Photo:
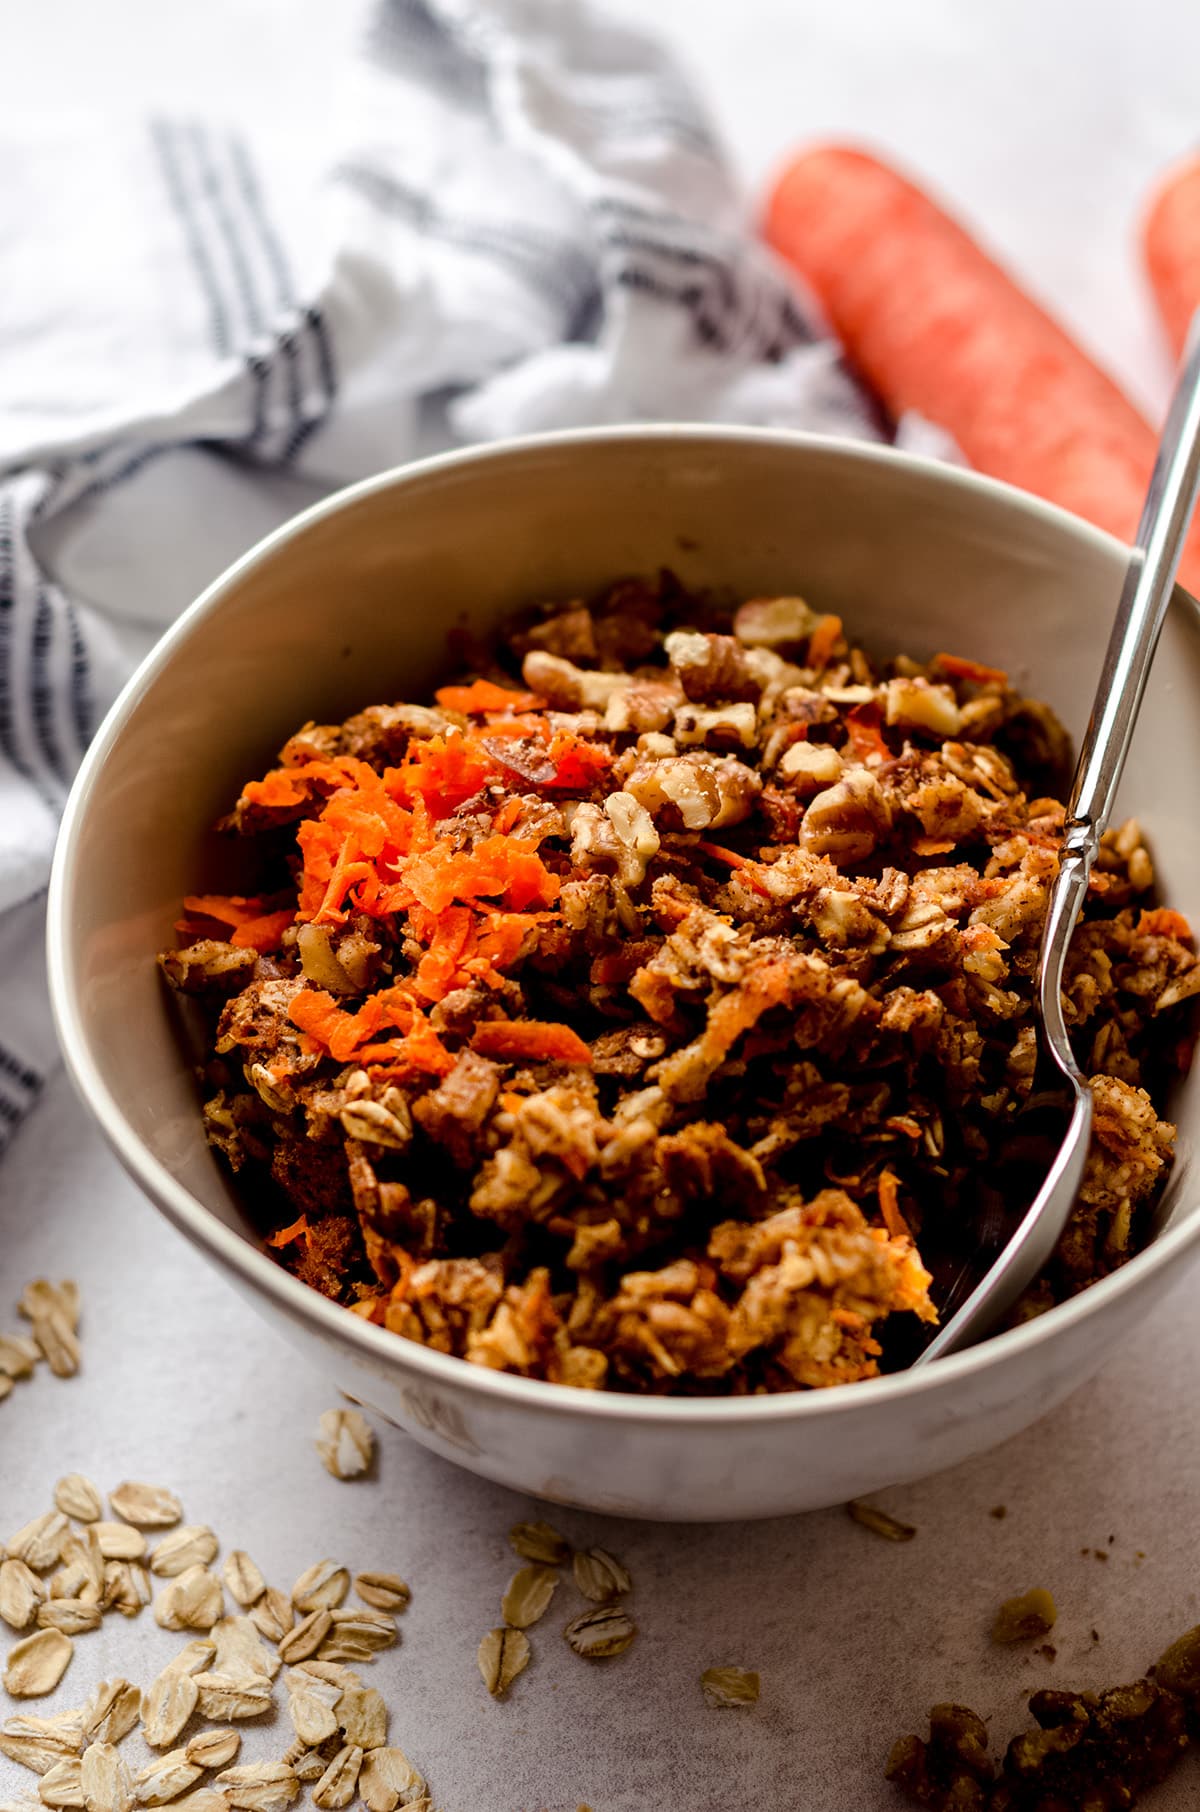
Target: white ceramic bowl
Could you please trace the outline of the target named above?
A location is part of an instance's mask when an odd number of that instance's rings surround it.
[[[434,459],[355,486],[296,519],[238,562],[187,611],[131,681],[94,741],[67,806],[50,892],[49,965],[57,1024],[74,1081],[124,1165],[168,1218],[342,1387],[443,1455],[479,1473],[551,1499],[624,1515],[689,1520],[760,1517],[830,1504],[947,1466],[1020,1431],[1082,1383],[1165,1291],[1200,1244],[1200,1209],[1181,1163],[1156,1242],[1118,1273],[1034,1322],[920,1372],[809,1393],[724,1401],[652,1399],[578,1391],[483,1370],[413,1344],[354,1318],[286,1274],[261,1251],[228,1179],[202,1140],[196,1092],[154,962],[185,893],[231,886],[237,870],[206,829],[299,722],[337,720],[369,701],[422,697],[446,666],[445,631],[460,619],[485,630],[523,602],[585,593],[622,574],[669,564],[687,581],[728,586],[742,596],[790,589],[841,615],[879,652],[954,650],[1003,667],[1081,730],[1124,567],[1121,547],[1073,518],[978,477],[881,450],[752,430],[639,428],[551,436]],[[1169,901],[1200,923],[1200,843],[1195,830],[1195,778],[1200,772],[1200,629],[1191,600],[1178,596],[1169,616],[1122,800],[1144,820]],[[1200,1083],[1185,1084],[1176,1107],[1185,1146],[1200,1120]]]

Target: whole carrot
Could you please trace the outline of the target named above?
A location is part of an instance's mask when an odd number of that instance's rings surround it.
[[[1143,248],[1148,274],[1169,339],[1176,352],[1181,353],[1192,316],[1200,304],[1200,156],[1194,156],[1173,168],[1154,196],[1143,228]]]
[[[766,237],[813,289],[852,360],[895,418],[912,409],[948,431],[973,466],[1067,508],[1128,542],[1135,531],[1155,450],[1155,433],[1118,387],[959,225],[908,180],[866,153],[833,145],[797,157],[779,178],[766,208]],[[1193,544],[1180,577],[1194,590],[1200,583],[1200,543]]]

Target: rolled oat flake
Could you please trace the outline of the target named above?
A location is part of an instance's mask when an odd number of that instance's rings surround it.
[[[605,1659],[618,1655],[628,1648],[636,1635],[636,1627],[631,1618],[616,1604],[604,1604],[573,1619],[564,1628],[564,1635],[568,1643],[577,1654],[590,1659]]]
[[[563,1565],[570,1556],[570,1547],[564,1537],[547,1522],[528,1522],[515,1525],[509,1530],[509,1542],[515,1552],[522,1558],[535,1563],[552,1566]]]
[[[599,1548],[575,1552],[573,1563],[573,1572],[576,1585],[581,1594],[593,1602],[601,1603],[628,1592],[632,1586],[632,1580],[626,1569],[608,1552]]]
[[[489,1693],[497,1697],[503,1696],[516,1678],[527,1667],[530,1657],[530,1644],[522,1631],[508,1627],[492,1629],[481,1641],[477,1653],[477,1662],[481,1676]]]
[[[523,1630],[537,1623],[547,1610],[559,1581],[557,1570],[547,1566],[530,1565],[520,1569],[511,1579],[501,1601],[502,1616],[511,1627]]]
[[[732,1708],[756,1703],[759,1697],[760,1677],[758,1673],[733,1666],[708,1668],[701,1674],[701,1685],[707,1705],[714,1708]]]

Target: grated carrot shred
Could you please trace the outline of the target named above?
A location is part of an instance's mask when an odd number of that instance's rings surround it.
[[[447,686],[435,691],[436,702],[444,708],[466,715],[526,711],[544,706],[545,701],[534,693],[504,688],[485,679],[479,679],[466,686]]]
[[[572,1029],[562,1023],[527,1021],[494,1021],[479,1023],[472,1036],[471,1047],[478,1054],[503,1060],[558,1061],[591,1066],[593,1061],[591,1049]]]

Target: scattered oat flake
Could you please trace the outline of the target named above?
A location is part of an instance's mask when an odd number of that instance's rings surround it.
[[[51,1511],[34,1518],[9,1539],[7,1547],[9,1557],[24,1561],[29,1567],[38,1572],[48,1571],[58,1563],[70,1529],[67,1518],[60,1511]]]
[[[702,1673],[700,1681],[706,1702],[711,1708],[731,1708],[757,1703],[760,1690],[760,1675],[755,1671],[744,1670],[735,1666],[709,1668]]]
[[[564,1635],[568,1643],[577,1654],[589,1659],[607,1659],[622,1653],[630,1646],[636,1634],[636,1627],[631,1618],[616,1604],[605,1604],[574,1618],[565,1626]]]
[[[141,1713],[142,1696],[140,1690],[126,1679],[118,1677],[99,1683],[83,1706],[81,1713],[81,1736],[88,1741],[119,1742],[136,1724]]]
[[[337,1812],[346,1807],[355,1796],[363,1757],[362,1748],[348,1743],[333,1756],[318,1783],[314,1786],[312,1796],[314,1804],[324,1812]]]
[[[1001,1644],[1029,1641],[1045,1635],[1055,1625],[1057,1614],[1054,1598],[1043,1588],[1034,1588],[1024,1594],[1008,1599],[999,1607],[991,1631],[991,1641]]]
[[[341,1605],[349,1590],[350,1576],[347,1569],[331,1559],[324,1559],[307,1568],[294,1583],[291,1596],[293,1604],[298,1611],[305,1613],[323,1609],[332,1610]]]
[[[84,1806],[81,1757],[71,1756],[58,1761],[41,1776],[38,1787],[38,1794],[43,1804],[52,1807],[80,1807]]]
[[[134,1481],[124,1481],[109,1493],[109,1504],[114,1516],[123,1521],[145,1527],[168,1527],[180,1522],[183,1512],[182,1503],[175,1493],[165,1488]]]
[[[230,1552],[223,1565],[222,1574],[226,1586],[237,1603],[247,1609],[257,1603],[267,1589],[263,1574],[248,1554],[244,1550],[236,1549]]]
[[[547,1610],[559,1581],[559,1575],[553,1567],[532,1564],[521,1568],[511,1579],[501,1599],[501,1612],[507,1624],[514,1628],[525,1629],[537,1623]]]
[[[136,1527],[122,1521],[100,1520],[90,1525],[98,1541],[101,1553],[106,1560],[141,1560],[146,1552],[146,1538]]]
[[[26,1286],[18,1303],[18,1311],[30,1321],[54,1312],[61,1314],[73,1331],[77,1327],[79,1314],[79,1286],[72,1280],[64,1280],[56,1285],[45,1279],[36,1279]]]
[[[39,1606],[46,1596],[46,1587],[25,1561],[10,1557],[0,1563],[0,1618],[14,1630],[23,1630],[32,1622]]]
[[[425,1780],[412,1764],[402,1749],[392,1746],[372,1750],[364,1756],[358,1784],[359,1794],[370,1812],[393,1812],[403,1795],[405,1807],[414,1805],[413,1797],[425,1789]]]
[[[126,1617],[137,1615],[151,1600],[150,1576],[145,1566],[135,1561],[109,1561],[104,1565],[102,1608],[115,1610]]]
[[[300,1783],[292,1768],[283,1762],[247,1763],[227,1769],[216,1776],[215,1783],[230,1806],[244,1808],[246,1812],[282,1812],[296,1797],[300,1789]]]
[[[154,1807],[166,1804],[178,1798],[194,1786],[204,1771],[204,1766],[190,1761],[183,1747],[156,1758],[135,1776],[136,1798],[140,1804]]]
[[[79,1728],[52,1718],[43,1718],[27,1714],[10,1717],[0,1728],[0,1753],[40,1776],[65,1757],[82,1754],[83,1737]]]
[[[183,1730],[199,1702],[199,1689],[193,1673],[168,1665],[147,1690],[142,1703],[143,1734],[146,1742],[152,1748],[168,1749]]]
[[[374,1436],[365,1418],[359,1410],[338,1408],[322,1412],[318,1424],[317,1451],[327,1470],[338,1479],[347,1480],[365,1473],[370,1465],[374,1449]]]
[[[347,1745],[367,1751],[384,1746],[387,1740],[388,1728],[388,1711],[381,1694],[373,1687],[347,1688],[337,1702],[336,1715]]]
[[[583,1596],[594,1602],[601,1603],[628,1592],[632,1586],[631,1577],[621,1563],[605,1550],[596,1548],[576,1552],[573,1559],[573,1574],[577,1588]]]
[[[286,1634],[278,1644],[278,1650],[281,1660],[290,1665],[314,1655],[333,1627],[332,1614],[327,1610],[318,1610],[308,1614],[290,1630]]]
[[[59,1479],[54,1487],[54,1500],[56,1508],[65,1515],[81,1522],[91,1523],[99,1520],[103,1514],[103,1504],[101,1495],[94,1483],[81,1473],[71,1473]]]
[[[513,1550],[522,1558],[542,1565],[558,1566],[564,1564],[570,1556],[570,1546],[562,1535],[546,1522],[526,1522],[516,1524],[510,1529],[508,1539]]]
[[[303,1684],[298,1680],[299,1669],[288,1678],[288,1711],[299,1742],[304,1746],[313,1748],[335,1736],[339,1727],[334,1708],[341,1695],[340,1689],[315,1680],[311,1675]]]
[[[10,1395],[13,1389],[13,1381],[11,1377],[0,1371],[0,1401],[2,1401]]]
[[[88,1746],[81,1759],[81,1783],[86,1812],[130,1812],[135,1796],[129,1770],[114,1744],[106,1741],[97,1741]]]
[[[866,1503],[855,1500],[846,1504],[846,1510],[852,1520],[884,1539],[894,1542],[905,1542],[911,1540],[917,1533],[915,1526],[903,1522],[886,1512]]]
[[[48,1313],[35,1315],[33,1319],[33,1336],[54,1375],[63,1378],[77,1374],[81,1358],[81,1346],[77,1335],[66,1314],[59,1308]]]
[[[208,1630],[223,1614],[223,1591],[220,1580],[203,1565],[195,1564],[170,1581],[154,1600],[154,1617],[162,1627],[172,1630],[194,1629]]]
[[[23,1335],[0,1335],[0,1373],[11,1381],[31,1377],[41,1354],[35,1340]]]
[[[174,1812],[228,1812],[228,1803],[223,1796],[213,1788],[202,1787],[196,1789],[174,1802]]]
[[[204,1769],[222,1767],[232,1762],[241,1745],[241,1734],[234,1729],[217,1727],[199,1732],[188,1741],[184,1749],[184,1754],[188,1762]]]
[[[268,1640],[279,1645],[295,1623],[294,1611],[289,1597],[275,1587],[267,1587],[260,1598],[250,1607],[249,1615],[256,1628]]]
[[[366,1604],[374,1608],[391,1612],[404,1611],[411,1599],[411,1590],[398,1574],[379,1571],[365,1571],[355,1575],[354,1588],[359,1598]]]
[[[161,1577],[176,1577],[194,1566],[207,1567],[216,1557],[219,1545],[214,1532],[206,1525],[186,1525],[173,1529],[159,1541],[149,1555],[149,1570]]]
[[[528,1640],[522,1631],[508,1627],[492,1629],[481,1641],[477,1653],[477,1661],[480,1673],[488,1692],[495,1697],[503,1696],[516,1678],[528,1665],[531,1652]]]
[[[9,1650],[3,1678],[4,1686],[12,1697],[39,1697],[52,1691],[64,1674],[73,1654],[73,1644],[70,1638],[58,1630],[46,1629],[21,1639]]]
[[[70,1636],[85,1633],[100,1628],[101,1614],[99,1605],[88,1603],[79,1598],[53,1598],[39,1605],[36,1618],[38,1627],[57,1629]]]
[[[274,1704],[271,1683],[268,1679],[225,1675],[206,1671],[195,1676],[201,1714],[207,1719],[214,1721],[239,1720],[257,1717],[270,1710]]]

